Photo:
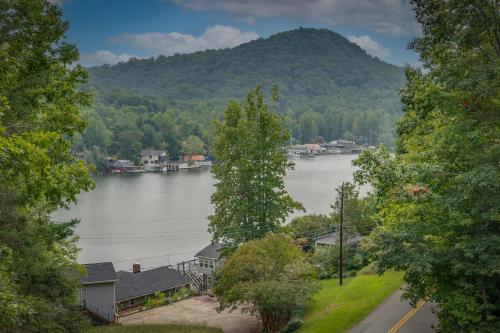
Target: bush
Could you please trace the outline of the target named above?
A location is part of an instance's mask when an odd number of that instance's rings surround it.
[[[300,328],[303,324],[303,322],[302,318],[298,317],[292,317],[285,328],[280,332],[283,333],[290,333],[295,331]]]
[[[313,262],[319,269],[319,278],[324,279],[337,278],[339,271],[339,246],[330,246],[328,247],[317,248],[312,258]],[[359,249],[358,245],[352,244],[345,247],[344,258],[344,276],[355,276],[356,272],[368,264],[368,254]]]
[[[291,314],[291,317],[285,328],[280,332],[283,333],[290,333],[295,331],[300,328],[303,324],[303,320],[302,318],[304,314],[304,308],[305,307],[301,306],[293,310]]]
[[[278,332],[282,330],[298,312],[316,289],[315,270],[302,250],[297,247],[291,238],[282,235],[270,234],[264,238],[248,242],[240,246],[230,257],[216,274],[215,292],[220,302],[220,309],[239,307],[244,313],[259,314],[263,322],[264,332]],[[294,319],[294,326],[299,323]]]

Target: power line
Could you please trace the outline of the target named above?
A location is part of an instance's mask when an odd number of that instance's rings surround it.
[[[101,239],[104,241],[102,242],[85,242],[86,244],[95,245],[119,244],[130,244],[131,242],[136,243],[140,243],[159,242],[163,242],[166,240],[179,240],[194,239],[198,239],[207,238],[207,234],[203,236],[196,236],[183,238],[161,239],[146,239],[140,240],[128,239],[117,239],[120,240],[116,242],[114,241],[110,241],[106,239]]]
[[[162,232],[140,233],[117,233],[93,235],[79,235],[79,238],[83,240],[125,240],[148,239],[154,239],[156,238],[170,240],[182,239],[200,237],[210,234],[207,232],[201,231],[202,229],[190,229],[183,231],[179,230],[170,232],[168,231]],[[273,226],[248,226],[246,227],[239,227],[237,231],[232,232],[232,234],[240,235],[255,231],[272,231]],[[320,227],[320,228],[308,230],[308,231],[296,234],[296,236],[305,236],[311,234],[315,234],[319,231],[326,233],[335,231],[335,229],[328,230]],[[343,228],[372,227],[376,226],[379,224],[358,225],[352,224],[352,222],[357,222],[352,220],[350,224],[343,224]],[[129,237],[112,237],[115,236],[120,236],[122,235],[132,235]],[[200,231],[191,233],[190,231]],[[134,236],[136,235],[142,235],[140,236]]]
[[[153,224],[157,223],[174,222],[172,223],[183,221],[201,220],[205,220],[207,219],[206,215],[201,217],[188,217],[182,218],[168,219],[164,219],[142,220],[135,220],[111,222],[103,222],[89,223],[83,222],[79,225],[83,226],[92,225],[97,225],[102,226],[120,224],[118,225],[129,224]]]
[[[113,261],[115,263],[123,263],[131,261],[139,261],[149,259],[166,257],[185,254],[192,253],[196,252],[198,250],[192,250],[188,251],[173,253],[168,253],[161,255],[144,257],[140,257],[129,259],[124,259]]]

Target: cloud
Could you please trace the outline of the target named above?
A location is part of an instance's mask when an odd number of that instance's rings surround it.
[[[347,39],[351,42],[356,44],[366,51],[370,55],[377,57],[382,60],[387,60],[390,55],[390,50],[384,47],[370,37],[370,36],[364,35],[359,37],[355,36],[348,36]]]
[[[129,60],[129,59],[135,57],[127,54],[116,54],[110,51],[106,50],[102,50],[92,53],[87,53],[81,54],[80,59],[80,63],[85,66],[97,66],[105,64],[109,64],[111,65],[115,64],[119,62],[124,62]]]
[[[416,21],[408,0],[277,0],[255,0],[251,1],[245,0],[166,0],[174,3],[184,8],[197,11],[219,11],[226,12],[234,17],[245,21],[252,22],[252,18],[283,18],[297,20],[305,22],[369,28],[380,34],[394,36],[414,36],[419,34],[420,28]]]
[[[258,34],[254,32],[243,32],[236,28],[228,26],[215,25],[206,29],[203,35],[197,37],[192,35],[175,32],[167,33],[152,32],[139,34],[125,33],[111,38],[110,41],[117,44],[126,44],[136,48],[148,50],[151,55],[172,55],[176,53],[190,53],[210,49],[231,48],[258,38]]]

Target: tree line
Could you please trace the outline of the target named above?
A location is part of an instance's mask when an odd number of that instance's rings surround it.
[[[81,112],[88,125],[81,135],[76,135],[72,142],[75,152],[84,153],[88,162],[94,163],[100,172],[106,168],[106,159],[110,156],[137,161],[143,148],[165,149],[173,160],[185,154],[195,153],[200,154],[207,153],[211,154],[215,129],[214,120],[222,119],[224,111],[222,106],[206,102],[194,103],[170,103],[160,98],[145,96],[118,90],[110,91],[92,91],[95,100],[91,106],[83,107]],[[393,124],[399,114],[391,114],[382,109],[373,109],[362,112],[354,112],[348,109],[331,106],[327,107],[313,106],[302,103],[295,105],[288,103],[286,109],[281,101],[273,112],[284,118],[284,126],[290,131],[290,138],[286,144],[322,142],[342,138],[356,141],[361,144],[374,145],[382,142],[392,147],[393,141]]]

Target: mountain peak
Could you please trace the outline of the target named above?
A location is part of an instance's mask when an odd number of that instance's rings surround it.
[[[368,55],[362,49],[339,34],[327,29],[299,28],[292,30],[278,33],[266,38],[262,38],[243,44],[231,49],[209,50],[188,54],[178,54],[170,57],[162,56],[155,59],[139,59],[111,66],[96,67],[89,69],[91,79],[90,84],[100,89],[116,88],[178,101],[209,100],[224,100],[243,97],[248,90],[260,84],[265,90],[276,84],[280,88],[282,99],[303,97],[308,99],[338,94],[347,89],[363,95],[375,89],[381,92],[381,98],[385,98],[388,92],[394,93],[402,86],[404,79],[403,70],[396,66],[388,64]],[[370,101],[373,106],[379,104],[376,96]]]

